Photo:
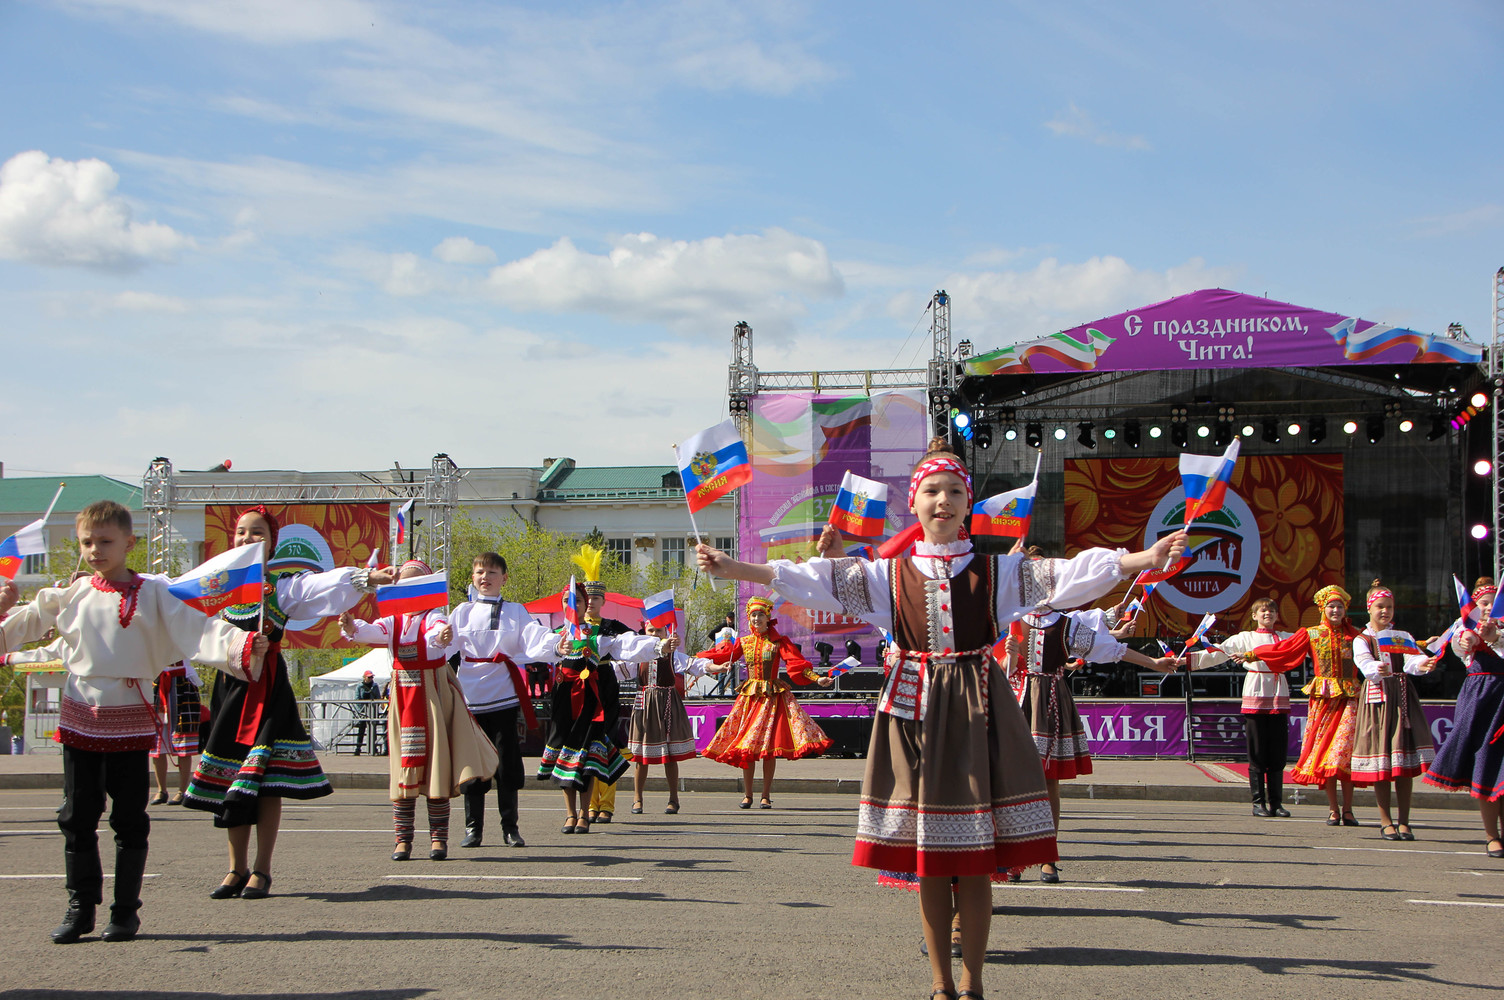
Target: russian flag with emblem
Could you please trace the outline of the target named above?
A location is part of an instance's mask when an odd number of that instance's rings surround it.
[[[47,550],[44,530],[45,517],[29,523],[0,543],[0,577],[13,580],[20,571],[27,556],[44,554]]]
[[[214,615],[226,607],[261,602],[265,576],[263,558],[264,543],[255,543],[230,549],[212,558],[185,574],[168,582],[168,591],[184,603],[207,615]]]
[[[848,470],[844,473],[842,482],[828,521],[840,531],[856,538],[877,538],[883,536],[886,524],[887,485],[856,475]]]
[[[971,535],[1002,536],[1020,538],[1026,538],[1037,491],[1042,452],[1036,459],[1035,475],[1027,486],[985,499],[975,504],[971,512],[970,531]]]
[[[448,606],[448,582],[444,573],[434,573],[401,580],[389,585],[379,586],[376,591],[376,599],[378,614],[384,617],[417,612]]]
[[[1384,654],[1419,655],[1421,651],[1414,639],[1407,634],[1390,630],[1383,630],[1377,634],[1380,652]]]
[[[683,444],[674,446],[677,464],[691,512],[696,512],[752,479],[752,469],[745,446],[733,420],[729,419],[687,439]]]
[[[648,624],[654,627],[670,628],[675,624],[674,591],[671,589],[666,591],[652,595],[644,599],[643,618]]]

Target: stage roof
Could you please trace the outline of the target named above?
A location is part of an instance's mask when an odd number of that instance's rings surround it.
[[[1424,333],[1227,290],[1211,289],[1193,292],[967,359],[964,366],[968,375],[1078,374],[1091,372],[1293,367],[1390,366],[1425,364],[1481,364],[1483,347],[1469,340]]]

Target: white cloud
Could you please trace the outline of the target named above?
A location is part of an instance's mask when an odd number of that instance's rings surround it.
[[[1071,101],[1067,110],[1059,114],[1056,118],[1045,123],[1045,127],[1057,136],[1080,138],[1098,145],[1138,151],[1146,151],[1152,148],[1147,139],[1140,135],[1129,135],[1110,132],[1092,118],[1090,114]]]
[[[0,258],[53,266],[85,266],[111,270],[134,270],[153,260],[170,260],[179,250],[193,245],[191,239],[158,222],[135,222],[129,202],[114,192],[120,178],[108,164],[96,159],[73,161],[49,158],[43,151],[20,152],[0,166]]]
[[[1203,288],[1228,286],[1236,280],[1236,268],[1211,267],[1198,257],[1163,271],[1137,269],[1117,256],[1103,256],[1072,264],[1049,258],[1028,271],[995,271],[947,276],[944,286],[951,295],[953,337],[974,339],[979,351],[1045,335],[1126,309]],[[908,318],[913,312],[907,308],[894,318]]]
[[[354,0],[258,0],[254,4],[236,0],[67,0],[67,5],[79,10],[91,10],[128,18],[154,17],[207,33],[242,38],[254,42],[272,44],[304,44],[358,38],[390,25],[381,8]]]
[[[456,237],[445,238],[432,251],[433,257],[446,263],[470,265],[483,265],[496,264],[498,257],[491,248],[478,244],[466,237]]]
[[[608,315],[622,321],[661,323],[684,332],[703,332],[754,315],[760,318],[760,327],[775,336],[786,333],[792,318],[805,312],[804,299],[840,297],[845,285],[820,242],[775,228],[758,235],[731,235],[695,241],[667,240],[644,232],[617,238],[608,253],[594,254],[580,250],[567,237],[532,255],[494,268],[486,281],[491,294],[513,309],[558,312],[586,311]]]
[[[110,303],[116,310],[132,312],[185,313],[189,310],[188,302],[182,298],[141,291],[126,291],[112,297]]]

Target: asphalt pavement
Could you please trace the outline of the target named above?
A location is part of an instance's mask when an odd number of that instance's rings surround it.
[[[687,790],[679,816],[664,815],[665,793],[650,790],[644,814],[632,817],[630,789],[623,785],[615,819],[584,836],[562,835],[562,797],[534,783],[521,795],[526,849],[500,847],[493,814],[490,844],[443,861],[391,862],[391,806],[379,788],[343,787],[327,799],[287,805],[270,899],[210,901],[208,893],[226,868],[224,838],[205,814],[155,806],[141,936],[134,943],[53,945],[46,936],[65,908],[55,789],[0,789],[0,930],[6,942],[0,997],[372,997],[385,1000],[426,997],[925,997],[930,988],[913,893],[877,888],[872,872],[849,865],[856,798],[847,792],[798,792],[795,776],[860,760],[784,764],[771,810],[740,810],[732,790]],[[1502,984],[1496,941],[1504,907],[1504,863],[1484,857],[1476,811],[1418,808],[1415,843],[1379,840],[1369,793],[1358,792],[1363,828],[1326,827],[1324,806],[1304,801],[1289,819],[1254,819],[1243,802],[1186,798],[1068,798],[1063,816],[1061,885],[1045,886],[1031,870],[1022,883],[996,885],[986,984],[989,996],[1179,997],[1213,992],[1222,999],[1359,995],[1411,991],[1431,998],[1494,995]],[[1185,762],[1161,762],[1193,788],[1216,785]],[[337,761],[328,762],[333,773],[379,775],[386,765]]]

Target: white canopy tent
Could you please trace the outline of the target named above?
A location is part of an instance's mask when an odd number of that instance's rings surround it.
[[[357,720],[354,707],[344,703],[356,700],[356,692],[365,672],[370,670],[377,685],[384,689],[391,677],[391,654],[385,647],[377,647],[358,658],[331,672],[310,678],[309,707],[309,722],[310,734],[319,747],[330,747],[340,733]],[[366,717],[381,716],[382,710],[378,705],[368,708]]]

